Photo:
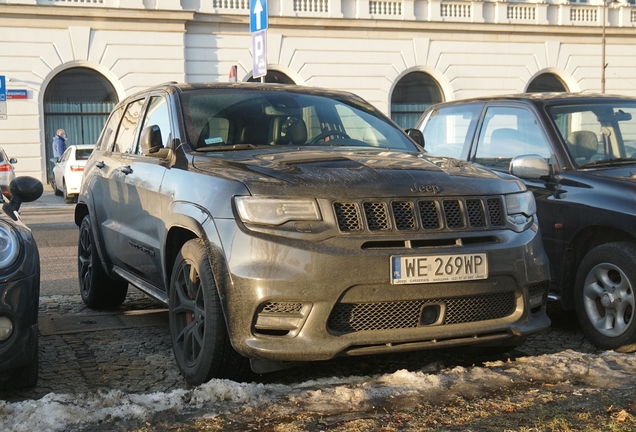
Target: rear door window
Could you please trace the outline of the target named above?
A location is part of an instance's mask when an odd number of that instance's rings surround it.
[[[113,147],[115,140],[117,129],[119,125],[123,111],[123,108],[120,108],[113,111],[108,120],[102,132],[98,145],[101,150],[106,151],[111,151]]]
[[[453,106],[434,110],[429,114],[425,120],[424,134],[425,146],[426,151],[435,155],[446,156],[460,158],[466,149],[467,151],[474,133],[483,104],[470,104],[472,105]]]
[[[474,154],[473,161],[486,166],[508,170],[511,159],[519,155],[527,155],[531,154],[538,155],[549,161],[551,152],[548,142],[542,129],[533,112],[524,108],[510,107],[489,107],[484,118]]]
[[[133,145],[139,119],[144,102],[144,99],[140,99],[134,101],[129,104],[125,111],[117,133],[117,137],[114,144],[113,151],[121,153],[126,152],[133,148]]]

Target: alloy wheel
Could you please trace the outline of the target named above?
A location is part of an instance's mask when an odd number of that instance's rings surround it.
[[[610,263],[601,263],[592,268],[585,280],[583,290],[583,298],[585,310],[590,322],[597,331],[607,337],[618,337],[627,331],[634,318],[633,314],[635,302],[634,290],[628,278],[620,268]]]

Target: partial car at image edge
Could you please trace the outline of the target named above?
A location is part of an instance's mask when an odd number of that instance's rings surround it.
[[[528,93],[466,99],[433,105],[424,112],[416,127],[424,134],[425,148],[432,154],[454,157],[519,177],[535,195],[539,222],[545,249],[550,260],[551,280],[551,298],[560,302],[564,309],[576,311],[580,325],[588,339],[599,348],[630,352],[636,351],[636,317],[634,311],[636,300],[636,146],[636,98],[603,94],[569,93]]]
[[[21,220],[18,213],[21,203],[33,201],[42,196],[43,186],[39,180],[29,177],[17,177],[10,183],[11,201],[0,197],[2,208],[0,212],[0,390],[10,390],[33,387],[38,383],[38,313],[40,282],[40,266],[38,249],[30,230]]]

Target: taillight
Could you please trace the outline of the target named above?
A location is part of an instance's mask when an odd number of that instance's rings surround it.
[[[82,171],[84,170],[84,166],[75,166],[71,165],[70,168],[71,172],[77,172]]]
[[[10,164],[0,164],[0,172],[6,172],[11,171],[11,167]]]

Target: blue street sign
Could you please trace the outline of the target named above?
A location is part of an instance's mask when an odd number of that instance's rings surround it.
[[[2,102],[6,101],[6,93],[5,76],[0,76],[0,102]]]
[[[258,32],[264,30],[268,29],[268,21],[267,0],[250,0],[250,33]]]
[[[252,33],[252,42],[253,64],[253,77],[255,78],[262,77],[267,75],[267,65],[266,42],[266,32],[267,31],[263,30],[259,32]]]
[[[27,99],[28,95],[27,90],[25,89],[7,89],[6,92],[6,99]]]

